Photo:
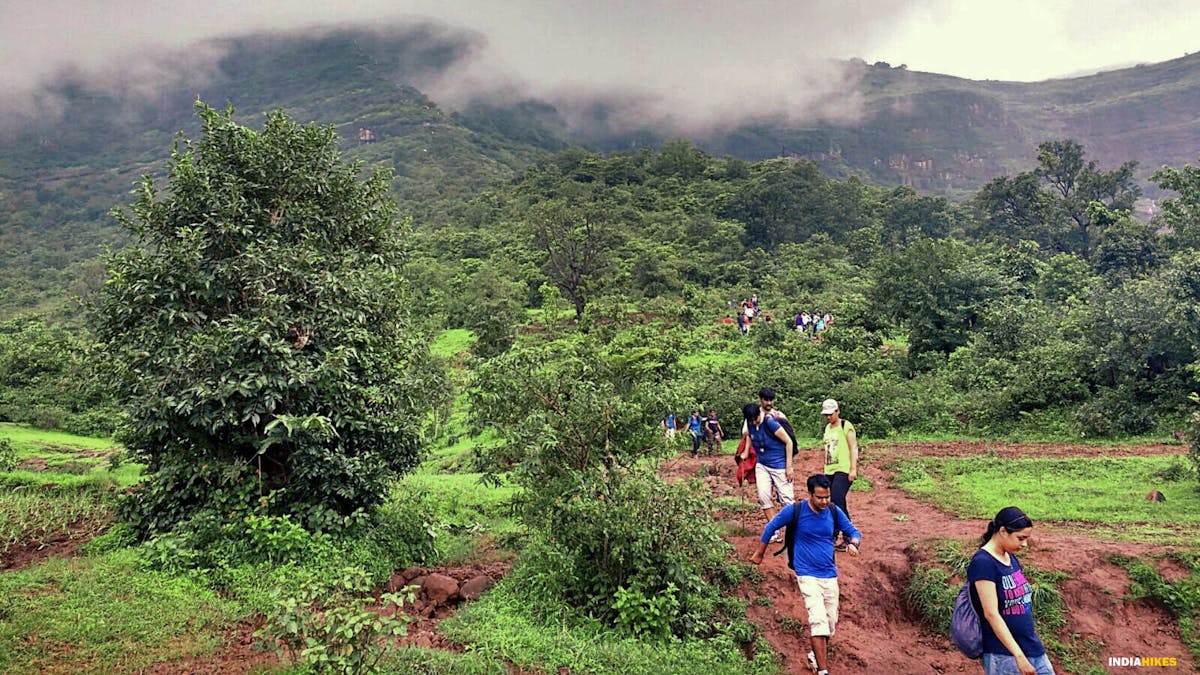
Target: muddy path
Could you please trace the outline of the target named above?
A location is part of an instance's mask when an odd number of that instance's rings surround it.
[[[907,496],[893,485],[886,459],[913,456],[968,456],[993,452],[1002,457],[1075,457],[1181,453],[1186,449],[1168,445],[1119,447],[955,442],[923,445],[872,443],[872,459],[862,470],[874,488],[868,492],[852,492],[849,498],[850,516],[863,534],[862,556],[838,556],[842,612],[833,643],[830,668],[834,673],[979,673],[979,664],[960,655],[946,637],[929,630],[907,611],[901,597],[911,575],[914,542],[937,538],[977,538],[987,525],[984,521],[964,520]],[[1102,664],[1110,656],[1175,656],[1183,672],[1195,667],[1172,619],[1165,611],[1145,601],[1125,601],[1131,585],[1126,572],[1106,560],[1114,553],[1142,555],[1170,550],[1163,546],[1104,540],[1048,525],[1038,527],[1029,549],[1020,558],[1042,570],[1067,572],[1071,578],[1058,584],[1068,608],[1068,632],[1076,634],[1076,644],[1097,643]],[[786,673],[808,673],[804,605],[784,558],[768,556],[759,569],[765,579],[759,584],[743,583],[737,594],[749,602],[748,617],[760,628],[769,644],[781,655]],[[735,497],[753,501],[752,487],[736,488],[731,458],[683,458],[665,462],[660,472],[669,479],[700,477],[716,497]],[[745,532],[728,537],[743,561],[757,548],[763,520],[757,513],[725,515],[724,519]],[[801,459],[799,474],[817,467],[806,467]]]

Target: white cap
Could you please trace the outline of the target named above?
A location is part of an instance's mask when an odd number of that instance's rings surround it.
[[[825,400],[822,405],[821,412],[824,415],[831,414],[838,411],[839,407],[837,401],[831,398]]]

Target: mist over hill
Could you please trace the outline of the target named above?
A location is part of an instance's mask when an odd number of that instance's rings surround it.
[[[1194,161],[1200,138],[1200,55],[1080,77],[1035,83],[983,82],[858,61],[832,63],[812,72],[809,91],[762,92],[737,109],[664,110],[664,100],[631,83],[628,90],[564,90],[538,97],[500,75],[484,83],[473,65],[481,36],[432,23],[374,30],[331,28],[291,34],[264,34],[209,41],[175,54],[146,54],[141,62],[105,71],[64,70],[20,103],[27,114],[10,116],[0,132],[0,246],[6,253],[0,275],[6,305],[40,307],[48,295],[98,280],[98,246],[123,241],[107,210],[125,202],[139,174],[161,172],[177,132],[195,137],[194,100],[235,107],[242,121],[254,127],[266,111],[281,107],[297,120],[335,125],[346,157],[395,171],[393,186],[403,211],[422,225],[445,221],[452,205],[494,183],[510,179],[537,158],[572,145],[603,151],[638,151],[682,135],[710,154],[753,160],[782,156],[812,160],[827,174],[887,185],[903,185],[956,199],[966,198],[991,178],[1032,168],[1038,142],[1073,137],[1103,169],[1136,159],[1142,181],[1157,167]]]

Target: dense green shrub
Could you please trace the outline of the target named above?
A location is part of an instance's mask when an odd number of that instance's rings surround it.
[[[720,617],[716,616],[717,589],[712,582],[727,563],[732,549],[722,541],[698,487],[666,484],[648,471],[615,468],[609,472],[577,475],[575,490],[558,496],[555,510],[547,519],[544,544],[524,559],[515,579],[535,597],[559,599],[546,607],[569,607],[576,616],[590,615],[643,636],[707,635]]]
[[[696,487],[665,484],[644,460],[668,449],[656,425],[675,399],[667,379],[680,347],[669,336],[647,343],[645,329],[634,327],[602,342],[594,335],[573,335],[549,342],[525,344],[480,365],[471,394],[473,415],[480,426],[492,426],[505,442],[479,455],[486,468],[494,474],[509,469],[522,490],[516,499],[517,512],[533,539],[513,572],[515,586],[528,594],[535,612],[564,612],[575,620],[590,616],[641,635],[705,635],[721,620],[714,583],[729,553],[712,523],[707,504]]]
[[[384,172],[362,180],[360,167],[340,161],[333,129],[298,125],[280,111],[269,115],[261,134],[234,123],[231,110],[223,114],[197,104],[204,135],[198,142],[183,141],[172,155],[165,191],[147,175],[128,211],[113,212],[136,242],[109,257],[107,282],[95,306],[94,325],[110,380],[131,421],[121,440],[147,468],[146,488],[130,497],[138,505],[124,511],[144,536],[162,533],[206,508],[215,513],[246,509],[270,494],[275,514],[291,514],[309,530],[333,530],[351,524],[362,511],[383,502],[392,479],[418,462],[419,430],[428,402],[440,395],[442,378],[410,316],[401,269],[406,249]]]

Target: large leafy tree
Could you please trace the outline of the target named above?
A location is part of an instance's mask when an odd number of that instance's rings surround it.
[[[1138,162],[1131,161],[1109,171],[1099,170],[1095,161],[1086,160],[1083,146],[1074,140],[1046,141],[1037,147],[1038,165],[1033,171],[995,179],[981,189],[974,201],[982,222],[976,232],[981,236],[1010,243],[1025,239],[1036,241],[1045,248],[1077,253],[1088,259],[1092,255],[1096,233],[1105,224],[1093,220],[1094,211],[1089,211],[1089,205],[1095,201],[1112,210],[1130,210],[1140,193],[1133,177]]]
[[[1067,223],[1070,228],[1069,247],[1088,258],[1092,253],[1094,234],[1099,224],[1093,220],[1088,209],[1090,203],[1099,202],[1114,210],[1130,210],[1141,191],[1134,182],[1133,173],[1137,166],[1137,161],[1130,161],[1111,171],[1100,171],[1094,161],[1085,161],[1083,148],[1078,142],[1071,140],[1045,142],[1039,145],[1037,156],[1039,165],[1035,172],[1047,185],[1047,189],[1055,198],[1055,206],[1061,222]]]
[[[424,345],[407,318],[405,284],[399,272],[405,252],[386,173],[360,179],[361,167],[340,161],[332,128],[298,125],[280,111],[268,115],[261,133],[235,123],[232,109],[222,113],[197,103],[203,129],[200,141],[182,141],[172,153],[165,191],[145,176],[135,203],[113,213],[135,238],[133,244],[109,258],[109,275],[95,308],[95,328],[111,371],[111,382],[133,421],[123,440],[148,466],[148,480],[127,505],[127,515],[140,534],[153,535],[208,509],[226,516],[252,507],[287,513],[315,529],[333,529],[383,499],[392,476],[416,464],[426,392],[437,390]]]

